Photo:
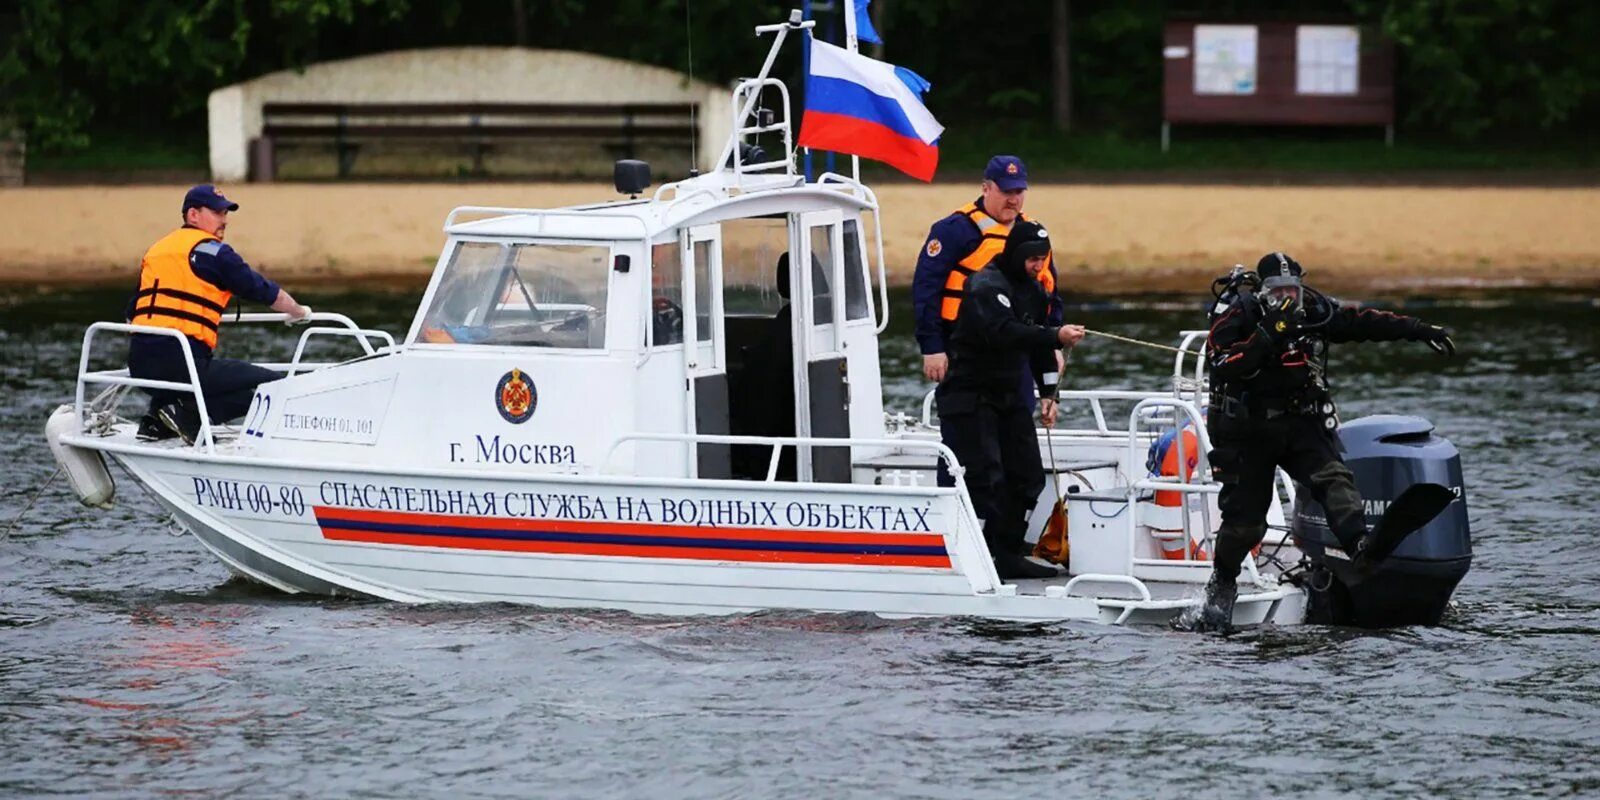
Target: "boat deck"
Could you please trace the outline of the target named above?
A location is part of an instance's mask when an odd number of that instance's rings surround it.
[[[1074,587],[1074,594],[1093,597],[1097,599],[1142,600],[1144,596],[1131,584],[1095,581],[1083,581]],[[1158,601],[1198,600],[1203,594],[1203,584],[1162,581],[1145,581],[1144,584],[1149,591],[1152,599]],[[1016,586],[1018,595],[1045,596],[1051,587],[1061,587],[1060,592],[1074,576],[1064,574],[1055,578],[1039,579],[1019,579],[1005,582]]]

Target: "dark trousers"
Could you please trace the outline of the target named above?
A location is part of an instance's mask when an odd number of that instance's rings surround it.
[[[1046,482],[1031,412],[1013,393],[1005,392],[992,397],[966,390],[949,390],[943,384],[937,392],[942,440],[955,454],[965,470],[964,480],[978,516],[984,520],[984,534],[992,554],[1020,553],[1026,533],[1027,518]]]
[[[1367,531],[1362,501],[1349,468],[1342,462],[1333,433],[1324,428],[1321,416],[1285,415],[1271,419],[1228,417],[1214,407],[1207,411],[1213,447],[1210,458],[1216,477],[1222,484],[1219,502],[1222,518],[1215,549],[1215,570],[1220,578],[1236,580],[1243,558],[1263,540],[1267,514],[1272,499],[1275,470],[1280,465],[1292,479],[1309,489],[1312,497],[1325,509],[1329,526],[1348,553]]]
[[[1023,369],[1020,376],[1020,381],[1016,397],[1029,418],[1029,425],[1032,426],[1032,417],[1038,411],[1039,403],[1036,386],[1031,372],[1027,369]],[[937,461],[936,474],[936,485],[943,487],[953,487],[955,483],[943,459]],[[941,433],[943,430],[943,406],[940,410],[941,422]]]
[[[239,360],[216,358],[195,352],[196,371],[211,422],[219,424],[242,417],[249,408],[257,385],[284,377],[282,373]],[[133,347],[130,351],[128,363],[131,377],[187,383],[190,379],[180,353],[145,352]],[[147,390],[151,397],[151,411],[175,399],[194,408],[193,394],[163,390]]]

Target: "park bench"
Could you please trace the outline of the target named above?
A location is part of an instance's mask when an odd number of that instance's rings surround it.
[[[334,144],[340,178],[349,176],[363,144],[385,140],[433,140],[462,142],[472,147],[474,172],[482,175],[485,151],[495,142],[518,140],[588,140],[610,151],[613,158],[635,158],[635,148],[644,143],[690,143],[698,133],[694,123],[695,104],[682,103],[578,104],[482,103],[268,103],[263,106],[263,131],[252,147],[252,166],[256,180],[273,180],[276,172],[275,148],[279,142],[325,142]]]

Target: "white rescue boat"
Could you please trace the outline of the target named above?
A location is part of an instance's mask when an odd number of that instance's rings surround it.
[[[1062,489],[1068,510],[1071,572],[1050,580],[999,580],[965,488],[936,486],[936,460],[961,470],[931,421],[931,395],[920,420],[884,414],[878,343],[889,317],[877,197],[859,181],[830,173],[811,183],[795,171],[787,89],[764,71],[734,90],[735,129],[716,172],[661,186],[650,197],[559,209],[457,208],[445,219],[445,245],[410,329],[400,341],[337,314],[315,313],[281,369],[288,377],[261,386],[238,426],[205,425],[195,445],[137,439],[135,386],[198,393],[190,384],[137,381],[125,369],[90,370],[94,346],[136,331],[182,337],[171,330],[108,322],[92,324],[84,338],[75,400],[49,422],[50,443],[87,504],[109,505],[113,493],[102,455],[119,465],[234,573],[287,592],[366,596],[404,602],[514,602],[549,607],[622,609],[645,614],[721,614],[782,609],[906,616],[967,615],[1015,620],[1167,621],[1200,603],[1219,515],[1205,452],[1203,331],[1182,332],[1172,374],[1151,391],[1066,391],[1060,399],[1093,412],[1089,427],[1038,432],[1050,480],[1033,517],[1037,532]],[[1306,592],[1252,559],[1241,581],[1236,624],[1299,623],[1305,618]],[[1193,476],[1150,476],[1146,452],[1161,433],[1188,426],[1176,445],[1199,447]],[[319,336],[348,338],[362,353],[343,363],[308,363],[306,344]],[[1286,504],[1273,504],[1267,548],[1281,565],[1300,558],[1286,538]],[[619,166],[619,190],[638,192],[642,164]],[[781,140],[782,152],[769,160],[747,145],[757,135]],[[279,314],[240,314],[228,324],[283,322]],[[787,34],[807,24],[769,25],[775,54]],[[777,287],[774,261],[781,252],[797,265]]]

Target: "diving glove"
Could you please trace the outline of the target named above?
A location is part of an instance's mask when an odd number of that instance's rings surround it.
[[[1440,354],[1451,358],[1455,353],[1455,346],[1448,329],[1438,325],[1421,324],[1413,334],[1413,340],[1421,341]]]

